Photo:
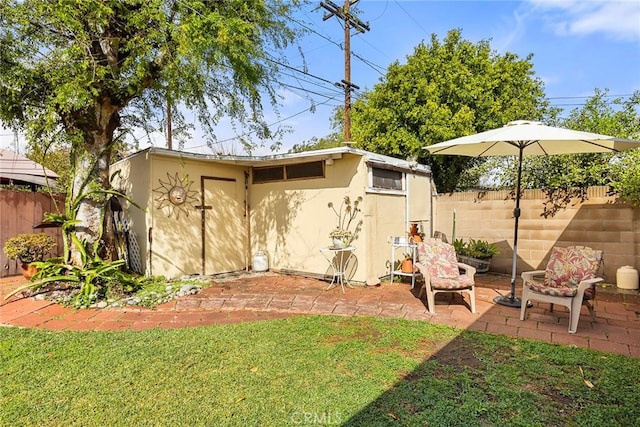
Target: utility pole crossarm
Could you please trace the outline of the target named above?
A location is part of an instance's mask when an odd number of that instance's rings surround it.
[[[329,19],[334,16],[336,16],[344,20],[345,18],[343,14],[342,13],[342,8],[341,8],[334,3],[328,0],[322,2],[321,1],[319,5],[331,13],[329,13],[324,15],[323,17],[323,21],[325,21]]]
[[[329,12],[323,16],[323,21],[327,20],[334,16],[335,16],[342,20],[351,22],[353,28],[362,33],[370,30],[369,24],[363,22],[349,11],[347,7],[342,8],[329,0],[325,0],[320,3],[320,6],[327,10]],[[349,5],[350,7],[356,4],[359,0],[352,0]]]

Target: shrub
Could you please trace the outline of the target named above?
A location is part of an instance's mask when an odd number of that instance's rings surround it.
[[[487,242],[489,241],[471,239],[467,242],[465,242],[461,239],[456,239],[453,244],[457,254],[462,256],[466,256],[479,259],[488,259],[495,255],[499,254],[499,249],[497,245]]]
[[[4,245],[3,250],[7,257],[11,259],[17,259],[26,264],[36,261],[43,261],[46,255],[55,249],[57,244],[55,238],[43,233],[38,233],[34,234],[20,234],[6,241]]]

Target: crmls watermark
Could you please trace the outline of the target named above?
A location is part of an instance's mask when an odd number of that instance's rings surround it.
[[[297,411],[292,413],[290,418],[293,424],[302,425],[337,425],[343,423],[343,416],[338,412],[313,412]]]

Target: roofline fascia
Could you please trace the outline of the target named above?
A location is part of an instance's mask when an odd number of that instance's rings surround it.
[[[337,160],[348,154],[356,155],[364,157],[367,163],[386,164],[412,173],[431,174],[431,170],[429,166],[363,150],[345,146],[341,146],[319,150],[259,156],[240,156],[205,154],[182,152],[159,147],[149,147],[132,154],[124,159],[117,161],[114,165],[129,158],[135,157],[144,153],[155,154],[168,157],[183,158],[205,161],[213,161],[221,163],[248,167],[284,164],[305,160],[313,161],[330,159]]]

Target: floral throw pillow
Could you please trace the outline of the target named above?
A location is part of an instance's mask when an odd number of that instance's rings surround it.
[[[459,277],[459,271],[454,247],[453,246],[438,239],[428,239],[426,242],[418,243],[418,261],[427,267],[429,273],[432,277],[436,277],[454,279]]]
[[[589,248],[581,248],[569,247],[565,248],[553,247],[550,259],[545,271],[545,278],[544,282],[546,286],[555,287],[575,287],[583,280],[589,279],[595,277],[599,268],[602,257],[602,251]]]

